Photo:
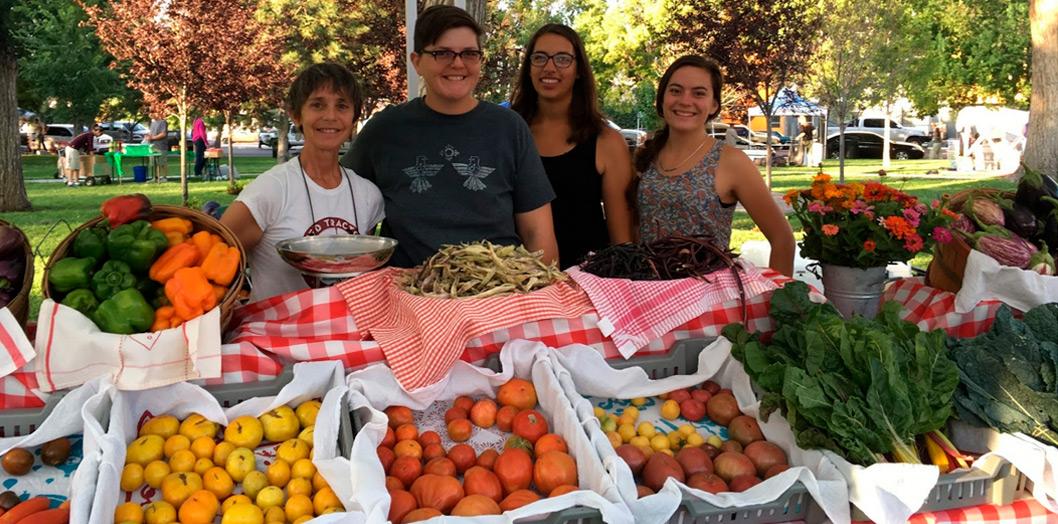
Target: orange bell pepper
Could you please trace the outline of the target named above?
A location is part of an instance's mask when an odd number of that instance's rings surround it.
[[[154,322],[151,327],[151,331],[159,331],[176,327],[182,324],[184,320],[175,314],[175,308],[171,306],[164,306],[159,308],[155,312],[155,317]]]
[[[211,248],[201,265],[208,279],[217,284],[224,286],[230,285],[238,269],[240,260],[240,254],[238,248],[229,246],[223,242],[219,242]]]
[[[191,221],[187,219],[176,217],[171,217],[151,222],[151,226],[155,229],[165,234],[170,246],[173,246],[187,241],[189,236],[193,230],[193,225]]]
[[[172,278],[165,283],[165,294],[174,308],[177,315],[186,321],[197,318],[217,305],[217,298],[213,288],[201,267],[184,267],[176,271]]]
[[[221,237],[215,234],[212,234],[207,231],[200,231],[191,236],[191,241],[196,247],[200,255],[199,258],[199,263],[205,260],[212,246],[219,242],[222,242]]]
[[[174,275],[176,271],[182,268],[194,266],[198,260],[198,250],[191,242],[185,242],[168,248],[152,265],[149,270],[148,275],[152,280],[164,284]]]

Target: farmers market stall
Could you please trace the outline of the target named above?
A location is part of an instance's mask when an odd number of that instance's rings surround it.
[[[394,241],[374,237],[298,240],[283,245],[282,254],[321,286],[238,307],[244,293],[245,257],[237,240],[211,217],[148,203],[135,195],[103,203],[104,216],[83,225],[62,242],[45,267],[45,295],[32,344],[9,309],[0,309],[0,453],[5,455],[0,511],[50,522],[411,522],[444,514],[488,523],[543,518],[551,522],[675,522],[724,518],[750,523],[809,522],[1057,521],[1058,495],[1058,305],[993,296],[961,308],[957,291],[942,291],[917,278],[891,282],[874,319],[844,317],[820,292],[715,247],[708,237],[684,236],[602,249],[565,273],[521,248],[480,243],[446,246],[414,270],[383,268]],[[880,184],[841,186],[819,176],[801,204],[821,257],[848,249],[830,245],[837,213],[879,213],[886,221],[863,220],[872,235],[893,235],[857,264],[909,259],[962,217],[962,208],[922,203]],[[981,264],[969,255],[961,280],[970,283]]]

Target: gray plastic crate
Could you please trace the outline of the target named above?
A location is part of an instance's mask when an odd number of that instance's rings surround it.
[[[798,482],[789,488],[775,500],[769,503],[738,508],[720,508],[699,499],[686,497],[674,516],[669,520],[673,524],[705,524],[735,522],[745,524],[767,524],[805,520],[814,502],[803,485]],[[676,342],[667,354],[633,357],[627,360],[611,360],[607,362],[615,369],[623,369],[631,367],[641,367],[651,379],[660,379],[675,375],[685,375],[697,372],[699,354],[715,341],[715,336],[710,338],[690,339]]]
[[[23,436],[30,434],[47,418],[67,391],[60,391],[51,394],[43,407],[37,408],[23,408],[0,411],[0,438],[5,438]]]

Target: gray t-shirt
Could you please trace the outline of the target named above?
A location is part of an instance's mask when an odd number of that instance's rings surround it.
[[[472,111],[459,115],[445,115],[431,110],[421,98],[386,109],[368,121],[341,162],[378,186],[384,196],[386,233],[400,242],[391,262],[394,266],[409,267],[421,263],[444,244],[489,240],[494,243],[509,245],[521,243],[515,228],[515,214],[532,211],[555,199],[527,125],[517,113],[487,102],[480,102]]]
[[[167,121],[164,119],[155,119],[150,122],[149,131],[150,136],[154,136],[160,133],[167,133]],[[152,143],[152,148],[154,151],[164,153],[168,151],[168,139],[166,138],[155,140],[147,140]]]

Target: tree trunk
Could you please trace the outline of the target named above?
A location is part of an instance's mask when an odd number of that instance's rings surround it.
[[[890,125],[890,120],[891,106],[889,101],[886,101],[885,108],[886,108],[885,117],[883,139],[882,164],[883,169],[890,169],[890,150],[891,146]]]
[[[845,135],[846,123],[843,119],[839,124],[839,183],[844,183],[845,179]]]
[[[1054,110],[1058,107],[1058,3],[1054,0],[1029,0],[1029,13],[1032,45],[1030,114],[1024,162],[1030,168],[1052,176],[1058,175],[1058,111]]]
[[[229,136],[227,152],[227,159],[229,168],[228,173],[229,189],[229,193],[233,193],[236,186],[236,181],[234,164],[233,145],[233,134],[231,130],[231,110],[224,111],[225,126],[229,131]]]
[[[285,112],[279,117],[279,121],[277,127],[277,149],[276,160],[277,164],[285,162],[289,159],[289,143],[288,136],[290,125],[289,117],[288,117]]]
[[[16,94],[17,62],[15,54],[8,41],[8,35],[0,35],[0,115],[8,115],[0,118],[0,212],[31,210],[31,205],[26,194],[21,160]]]
[[[182,197],[182,206],[187,207],[189,202],[186,157],[187,146],[186,139],[187,120],[188,106],[185,86],[182,90],[182,94],[178,103],[180,136],[179,135],[180,175],[180,181]],[[168,148],[162,153],[168,155]],[[166,142],[167,147],[169,142]]]

